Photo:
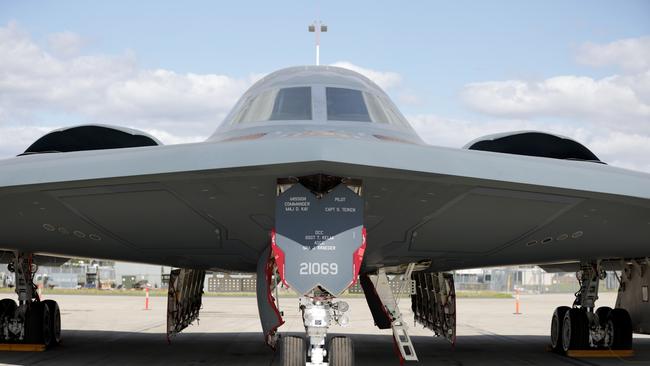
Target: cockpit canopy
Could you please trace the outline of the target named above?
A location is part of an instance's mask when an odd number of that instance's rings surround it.
[[[340,121],[369,122],[396,125],[405,125],[406,123],[402,116],[380,97],[361,90],[337,87],[299,86],[298,87],[276,88],[267,90],[246,100],[239,110],[229,122],[233,124],[262,122],[267,121],[314,121],[313,104],[321,102],[325,105],[327,121]],[[322,90],[317,93],[311,93],[314,88],[324,89],[325,102],[314,100],[312,95],[323,95]]]
[[[416,142],[421,141],[410,125],[385,93],[374,83],[365,77],[353,71],[341,68],[328,66],[304,66],[284,69],[273,73],[260,80],[247,91],[238,102],[211,139],[224,139],[244,129],[249,133],[256,128],[268,133],[271,127],[274,131],[296,129],[319,131],[334,129],[339,132],[359,132],[366,131],[370,136],[378,129],[386,131],[397,140],[401,139]]]

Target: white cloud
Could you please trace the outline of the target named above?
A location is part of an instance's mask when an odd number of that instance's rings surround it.
[[[601,159],[612,165],[641,171],[650,172],[650,136],[631,133],[624,133],[616,131],[610,131],[610,133],[593,136],[589,142],[589,146],[593,151],[601,153]]]
[[[86,42],[81,36],[75,33],[68,31],[57,33],[52,34],[47,37],[49,47],[52,51],[54,53],[61,56],[69,57],[78,55],[82,48]]]
[[[161,136],[154,134],[164,142],[185,142],[208,137],[214,130],[239,97],[260,75],[255,74],[244,78],[234,78],[226,75],[181,73],[161,69],[151,70],[138,68],[135,54],[127,52],[122,55],[75,56],[84,42],[82,37],[70,32],[59,33],[48,37],[50,52],[39,45],[14,22],[0,28],[0,136],[4,137],[0,154],[4,156],[18,154],[45,131],[70,124],[65,118],[70,117],[75,122],[113,124],[142,129],[159,131]],[[9,136],[15,133],[19,129],[22,137],[13,141]]]
[[[362,67],[347,61],[339,61],[330,65],[348,69],[359,73],[365,76],[374,82],[385,91],[389,91],[400,104],[407,105],[422,105],[423,101],[420,97],[412,91],[402,87],[402,77],[399,73],[388,71],[380,71]]]
[[[629,130],[643,130],[650,134],[650,71],[634,75],[612,76],[597,80],[588,77],[566,76],[559,76],[536,82],[518,80],[492,81],[468,84],[462,90],[462,97],[466,104],[473,109],[486,114],[496,116],[525,118],[540,117],[563,117],[596,122]]]
[[[0,125],[0,158],[8,157],[17,155],[23,152],[34,142],[43,135],[52,130],[50,127],[36,126],[4,126]]]
[[[627,72],[638,72],[645,71],[650,69],[650,36],[624,39],[605,44],[586,43],[580,46],[577,53],[576,58],[579,63],[597,67],[611,65],[615,65],[620,67]]]
[[[145,128],[141,129],[141,130],[155,137],[165,144],[174,144],[193,143],[205,141],[206,136],[201,135],[197,135],[181,136],[175,135],[165,130]]]
[[[106,103],[92,106],[98,110],[89,110],[88,113],[101,114],[108,113],[119,118],[130,118],[136,121],[150,122],[154,121],[161,126],[181,125],[186,122],[188,126],[199,124],[203,125],[211,131],[218,125],[221,120],[240,96],[252,83],[251,79],[239,80],[224,75],[208,74],[201,75],[195,74],[180,74],[166,70],[143,70],[127,79],[112,83],[105,89]]]
[[[397,100],[399,104],[416,106],[420,106],[423,104],[423,100],[420,96],[413,92],[407,91],[403,91],[405,92],[400,92],[397,96]]]
[[[430,114],[420,114],[407,117],[413,127],[426,142],[438,146],[457,147],[461,147],[472,140],[481,136],[508,131],[527,130],[537,129],[538,126],[530,122],[519,120],[500,120],[487,123],[481,123],[473,121],[454,119]]]
[[[401,75],[397,73],[393,72],[387,72],[374,70],[366,68],[359,66],[347,61],[339,61],[330,65],[348,69],[359,73],[365,76],[374,82],[383,89],[389,89],[397,86],[401,83],[402,79]]]
[[[603,45],[588,43],[582,46],[577,56],[581,62],[596,66],[615,64],[621,66],[624,73],[598,79],[584,76],[564,75],[537,81],[523,80],[488,81],[467,84],[461,92],[462,100],[472,109],[491,116],[513,118],[558,117],[589,124],[595,123],[601,126],[630,133],[650,134],[650,36],[632,39],[627,39]]]

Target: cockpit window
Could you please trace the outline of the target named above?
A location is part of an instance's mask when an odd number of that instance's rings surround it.
[[[351,89],[327,87],[326,89],[327,107],[327,120],[346,121],[372,122],[361,91]]]
[[[275,99],[273,110],[269,119],[272,120],[311,120],[312,118],[311,87],[294,87],[290,88],[280,89]]]
[[[327,119],[331,121],[348,121],[371,122],[406,126],[407,123],[399,113],[393,110],[389,103],[378,97],[369,93],[358,90],[332,87],[326,87],[327,109]]]
[[[311,87],[293,87],[288,88],[268,90],[246,101],[237,114],[231,119],[233,124],[241,123],[258,122],[273,120],[312,120],[312,112]]]

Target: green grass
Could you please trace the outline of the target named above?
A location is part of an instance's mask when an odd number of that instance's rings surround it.
[[[493,291],[456,291],[456,298],[486,298],[505,299],[509,299],[513,298],[512,294]]]

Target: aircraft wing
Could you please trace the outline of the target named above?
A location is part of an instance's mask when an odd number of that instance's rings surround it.
[[[0,248],[66,256],[92,257],[169,265],[178,267],[254,271],[259,254],[268,246],[274,218],[277,179],[321,173],[362,180],[368,243],[364,265],[369,268],[431,259],[436,270],[498,265],[574,261],[586,256],[600,258],[645,256],[650,239],[650,175],[599,164],[402,143],[318,136],[203,143],[23,156],[0,161]]]

